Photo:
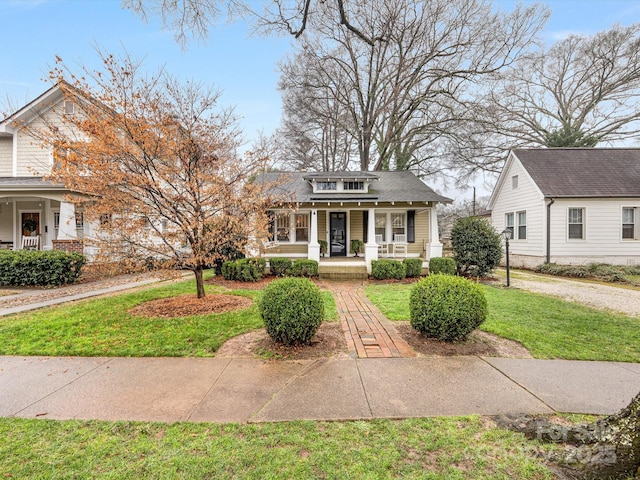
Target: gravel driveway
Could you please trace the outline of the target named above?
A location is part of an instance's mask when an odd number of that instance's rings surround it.
[[[631,289],[618,286],[612,286],[547,276],[521,271],[511,271],[511,286],[533,292],[551,295],[570,301],[583,304],[594,308],[613,311],[633,316],[640,317],[640,290]],[[498,275],[504,278],[505,271],[498,271]]]

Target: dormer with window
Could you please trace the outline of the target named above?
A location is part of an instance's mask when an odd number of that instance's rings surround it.
[[[366,172],[349,173],[347,172],[324,172],[322,173],[313,173],[304,177],[311,185],[313,189],[313,193],[369,193],[369,187],[374,181],[378,180],[378,176],[374,174]]]

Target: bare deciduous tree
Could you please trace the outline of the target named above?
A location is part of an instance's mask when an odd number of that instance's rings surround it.
[[[50,74],[68,99],[79,107],[77,114],[63,114],[61,123],[55,122],[39,133],[41,139],[52,143],[56,165],[50,178],[81,194],[73,200],[84,207],[86,219],[98,226],[95,236],[84,240],[100,248],[97,260],[137,263],[150,259],[194,271],[198,297],[204,297],[203,269],[217,260],[226,244],[241,247],[250,235],[259,235],[266,229],[264,185],[249,182],[250,177],[265,168],[266,157],[248,152],[243,159],[237,157],[238,135],[233,114],[218,108],[218,93],[199,84],[179,82],[163,72],[150,76],[143,75],[140,63],[128,57],[121,59],[103,54],[104,70],[75,75],[60,61]]]
[[[321,4],[315,6],[316,14],[310,19],[309,30],[297,46],[297,53],[282,66],[285,102],[297,105],[292,111],[308,111],[323,116],[330,116],[332,111],[317,108],[326,98],[338,105],[344,114],[338,124],[358,146],[358,168],[364,170],[421,168],[424,172],[431,173],[445,167],[444,162],[430,162],[436,155],[441,158],[444,151],[455,143],[443,140],[449,135],[456,135],[460,124],[467,120],[476,90],[477,82],[509,65],[529,46],[546,19],[547,11],[536,6],[526,8],[518,7],[509,14],[493,11],[491,4],[480,0],[466,1],[396,2],[381,0],[375,2],[353,1],[352,8],[357,10],[360,29],[368,36],[382,39],[372,43],[363,42],[349,31],[339,27],[334,10]]]
[[[640,130],[640,23],[627,27],[616,26],[592,36],[571,36],[554,44],[549,48],[522,58],[509,71],[498,77],[487,96],[485,119],[495,122],[495,131],[511,140],[512,144],[557,147],[592,147],[601,142],[612,142],[638,137]]]

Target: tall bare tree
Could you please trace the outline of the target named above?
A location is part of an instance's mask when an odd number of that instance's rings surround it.
[[[84,70],[81,75],[75,75],[60,61],[51,73],[67,99],[78,106],[78,113],[61,115],[61,122],[51,122],[37,135],[54,148],[55,167],[50,178],[79,194],[71,200],[83,206],[86,220],[100,226],[85,241],[99,247],[98,261],[140,263],[150,258],[193,271],[196,279],[198,297],[204,297],[203,269],[218,259],[224,246],[230,244],[239,247],[252,235],[258,236],[266,229],[264,185],[249,182],[250,177],[265,168],[266,158],[249,152],[244,158],[237,157],[238,133],[232,113],[218,108],[219,93],[200,84],[179,82],[163,72],[149,76],[143,75],[140,63],[129,57],[118,59],[110,55],[103,55],[104,69],[96,72]]]
[[[614,142],[626,139],[637,139],[640,133],[640,23],[628,27],[616,26],[591,36],[571,36],[531,55],[522,57],[512,68],[498,76],[486,98],[487,104],[483,118],[495,123],[495,132],[508,138],[512,144],[555,147],[592,147],[603,142]]]
[[[420,168],[427,174],[444,167],[441,161],[428,162],[454,143],[443,141],[466,118],[477,82],[509,65],[529,46],[546,19],[546,10],[533,6],[529,8],[518,7],[511,13],[495,12],[490,3],[480,0],[436,0],[429,2],[397,2],[386,0],[371,2],[355,0],[350,4],[357,12],[360,29],[367,37],[379,39],[370,44],[346,29],[340,28],[336,13],[328,6],[317,3],[307,33],[296,47],[296,53],[282,66],[285,102],[297,104],[297,111],[303,110],[329,116],[331,111],[316,108],[326,98],[340,106],[340,111],[348,114],[342,116],[339,125],[358,146],[357,166],[363,170]]]

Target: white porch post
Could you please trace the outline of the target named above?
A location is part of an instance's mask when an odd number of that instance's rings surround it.
[[[427,261],[431,258],[438,257],[442,257],[443,251],[443,246],[439,239],[439,231],[437,219],[436,207],[432,206],[429,212],[429,222],[430,220],[429,232],[430,240],[427,247]]]
[[[320,261],[320,245],[317,238],[318,234],[318,220],[317,209],[312,209],[310,213],[310,236],[308,246],[308,259],[314,260],[318,262]]]
[[[75,213],[75,205],[72,203],[61,201],[60,206],[60,212],[59,229],[58,240],[77,240],[77,235]]]
[[[375,209],[371,207],[368,211],[367,240],[367,242],[365,245],[365,260],[367,271],[370,275],[372,270],[372,261],[378,259],[378,248],[377,244],[375,240]]]

